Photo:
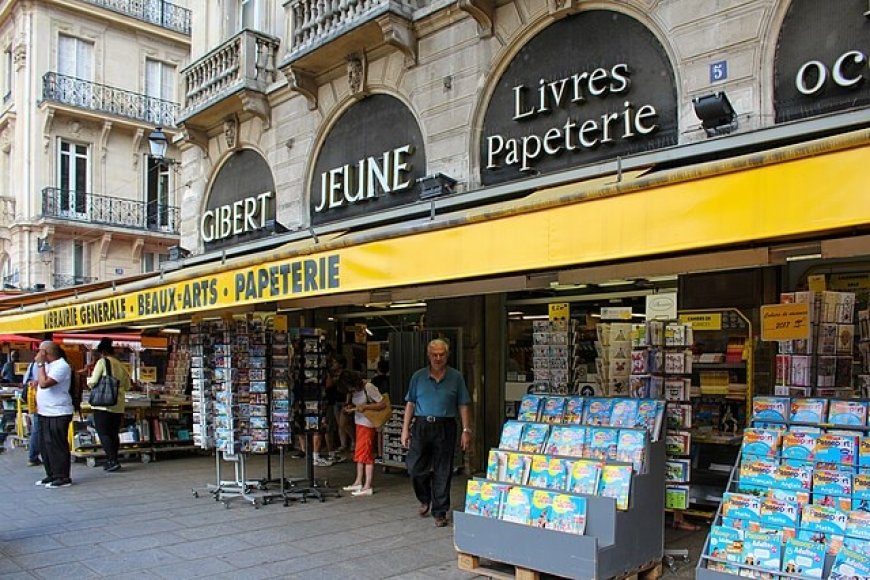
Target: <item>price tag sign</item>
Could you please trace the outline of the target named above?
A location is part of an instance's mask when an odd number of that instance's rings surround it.
[[[550,303],[549,306],[549,321],[565,320],[567,321],[570,315],[569,304],[567,303]]]
[[[765,305],[761,306],[761,340],[768,341],[799,340],[808,338],[811,330],[809,319],[809,304],[805,303]]]
[[[157,379],[157,368],[153,366],[141,366],[139,370],[139,377],[142,382],[155,383]]]

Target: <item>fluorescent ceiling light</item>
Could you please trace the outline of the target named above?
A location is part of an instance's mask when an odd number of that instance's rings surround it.
[[[632,284],[632,281],[626,280],[609,280],[611,281],[602,282],[597,285],[600,287],[606,287],[624,285]]]
[[[393,308],[408,308],[425,307],[427,303],[423,302],[395,302],[388,307]]]
[[[367,327],[364,328],[365,333],[369,336],[373,336],[374,335],[372,331]]]
[[[821,253],[814,253],[812,254],[807,254],[791,256],[788,256],[785,258],[787,262],[801,261],[808,260],[820,259],[823,257]]]
[[[665,275],[661,276],[649,277],[645,279],[650,282],[659,282],[676,281],[679,277],[676,275]]]
[[[508,316],[520,316],[524,314],[523,311],[509,311],[508,314]]]
[[[524,320],[545,320],[549,319],[549,315],[523,315],[522,318]]]
[[[180,334],[181,330],[180,329],[172,328],[164,328],[160,330],[160,333],[167,334]]]

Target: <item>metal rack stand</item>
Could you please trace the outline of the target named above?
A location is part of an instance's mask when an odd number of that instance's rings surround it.
[[[285,465],[285,446],[279,444],[279,465],[280,477],[277,479],[271,479],[271,464],[269,467],[266,480],[261,481],[261,485],[265,490],[269,485],[277,483],[279,485],[279,489],[272,493],[268,493],[262,496],[262,501],[264,505],[271,503],[275,499],[280,499],[286,508],[291,500],[304,500],[304,496],[300,497],[300,492],[296,485],[307,480],[303,479],[288,479],[286,476]],[[271,452],[268,460],[271,462]]]
[[[247,479],[246,454],[242,453],[232,455],[216,452],[215,456],[216,484],[207,484],[205,490],[212,495],[215,501],[222,502],[225,508],[229,508],[229,502],[234,499],[239,498],[250,503],[257,510],[261,502],[265,504],[262,493],[255,494],[260,487],[260,482]],[[234,480],[222,480],[221,455],[225,461],[234,463]],[[195,487],[192,491],[194,497],[199,497],[199,491]]]
[[[311,431],[306,431],[306,477],[304,487],[294,487],[290,492],[292,497],[305,503],[309,497],[315,498],[321,502],[324,502],[327,496],[341,497],[340,490],[328,486],[328,480],[320,481],[314,478],[313,437],[314,433]]]

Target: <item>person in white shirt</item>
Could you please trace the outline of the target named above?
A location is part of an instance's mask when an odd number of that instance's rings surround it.
[[[344,412],[348,414],[354,413],[356,443],[354,454],[354,460],[357,464],[356,479],[352,484],[344,487],[344,491],[351,491],[353,496],[365,496],[372,495],[373,491],[372,487],[375,458],[376,436],[376,428],[363,412],[367,410],[376,411],[384,409],[386,403],[377,387],[366,380],[360,373],[355,371],[345,370],[339,376],[338,381],[347,391],[349,400],[344,408]]]
[[[74,410],[71,393],[72,369],[62,355],[62,351],[56,343],[49,341],[43,341],[34,359],[35,367],[35,379],[38,387],[37,394],[37,405],[41,435],[41,450],[46,477],[35,483],[50,488],[67,487],[71,485],[70,472],[71,462],[68,431]]]

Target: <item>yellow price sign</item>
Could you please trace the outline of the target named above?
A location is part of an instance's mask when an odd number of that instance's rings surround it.
[[[722,313],[693,313],[691,314],[680,314],[679,319],[682,324],[691,324],[694,331],[717,331],[722,329]]]
[[[550,303],[548,312],[550,321],[563,320],[568,320],[570,313],[570,308],[568,303]]]
[[[804,303],[765,305],[761,307],[761,340],[768,341],[799,340],[808,338],[811,330],[809,319],[809,304]]]
[[[139,377],[142,382],[153,383],[157,382],[157,368],[153,366],[141,366],[139,369]]]

